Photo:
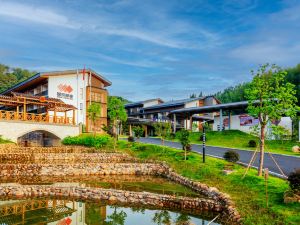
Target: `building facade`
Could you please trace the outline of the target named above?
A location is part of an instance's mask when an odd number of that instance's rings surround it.
[[[131,103],[124,105],[126,110],[130,122],[130,119],[136,123],[138,118],[142,122],[146,121],[153,122],[168,122],[172,123],[172,127],[177,128],[173,130],[184,129],[192,129],[193,123],[197,125],[196,129],[199,129],[199,123],[195,119],[191,118],[181,117],[176,119],[176,123],[174,126],[174,121],[170,113],[174,110],[197,107],[215,105],[221,102],[213,96],[203,96],[205,97],[191,98],[178,100],[174,100],[165,102],[160,99],[153,99]],[[213,119],[213,113],[206,113],[195,115],[199,119],[204,118],[208,118]],[[150,135],[153,134],[153,129],[151,125],[148,125],[147,130],[149,131]]]
[[[87,132],[91,132],[94,128],[92,122],[89,120],[87,111],[90,104],[94,102],[101,104],[101,116],[97,119],[95,129],[98,133],[102,132],[101,126],[107,125],[107,97],[108,93],[106,87],[110,86],[111,82],[91,69],[79,69],[77,70],[72,70],[38,73],[32,77],[20,83],[0,94],[7,95],[13,92],[22,93],[34,96],[43,96],[49,98],[54,98],[59,99],[68,104],[75,106],[76,108],[74,117],[77,125],[79,124],[83,124]],[[41,114],[45,112],[45,108],[41,106],[29,106],[26,110],[29,112]],[[56,116],[61,116],[59,111]],[[69,117],[73,115],[65,115]]]

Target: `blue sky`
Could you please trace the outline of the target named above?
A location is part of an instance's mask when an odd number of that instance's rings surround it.
[[[180,0],[176,1],[150,0],[99,1],[85,0],[34,0],[18,1],[10,0],[4,1],[0,0],[0,62],[15,67],[21,67],[42,72],[47,71],[90,67],[111,80],[113,84],[109,89],[111,95],[119,95],[134,101],[149,98],[160,97],[166,100],[184,98],[194,93],[212,94],[225,88],[251,79],[250,70],[263,63],[275,63],[283,67],[294,66],[300,62],[300,1],[296,0],[277,1],[273,0],[238,0],[224,1]]]

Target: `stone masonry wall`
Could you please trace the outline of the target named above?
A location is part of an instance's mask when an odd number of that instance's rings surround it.
[[[108,153],[110,154],[104,153],[33,153],[0,153],[0,163],[21,164],[54,164],[58,165],[63,164],[76,164],[98,163],[109,162],[113,163],[130,162],[139,162],[139,160],[126,154],[120,153]]]
[[[143,192],[135,192],[111,189],[93,188],[65,187],[56,187],[44,185],[40,186],[35,185],[29,186],[19,186],[17,185],[8,187],[0,186],[0,198],[20,199],[38,197],[52,197],[99,201],[106,201],[110,203],[129,204],[133,204],[141,206],[147,206],[166,209],[181,210],[194,213],[207,212],[219,213],[220,215],[219,219],[222,220],[228,224],[240,224],[232,217],[228,217],[227,212],[223,205],[213,200],[198,198],[180,197]]]

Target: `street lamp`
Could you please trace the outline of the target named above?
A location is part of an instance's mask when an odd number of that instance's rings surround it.
[[[205,163],[205,154],[206,156],[205,149],[206,151],[205,146],[206,148],[205,143],[206,139],[205,132],[205,126],[204,126],[206,121],[205,120],[199,124],[202,124],[202,133],[203,131],[202,136],[202,140],[203,142],[202,147],[202,151],[203,163]]]

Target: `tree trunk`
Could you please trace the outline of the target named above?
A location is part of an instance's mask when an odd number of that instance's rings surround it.
[[[260,143],[260,154],[259,163],[258,172],[258,176],[262,176],[262,174],[264,163],[264,155],[265,139],[265,125],[263,125],[261,126]]]
[[[94,121],[93,126],[94,138],[96,135],[96,130],[95,123]]]
[[[162,137],[161,141],[163,146],[164,146],[164,139]]]
[[[185,162],[187,157],[187,152],[186,147],[184,147],[185,155]]]

